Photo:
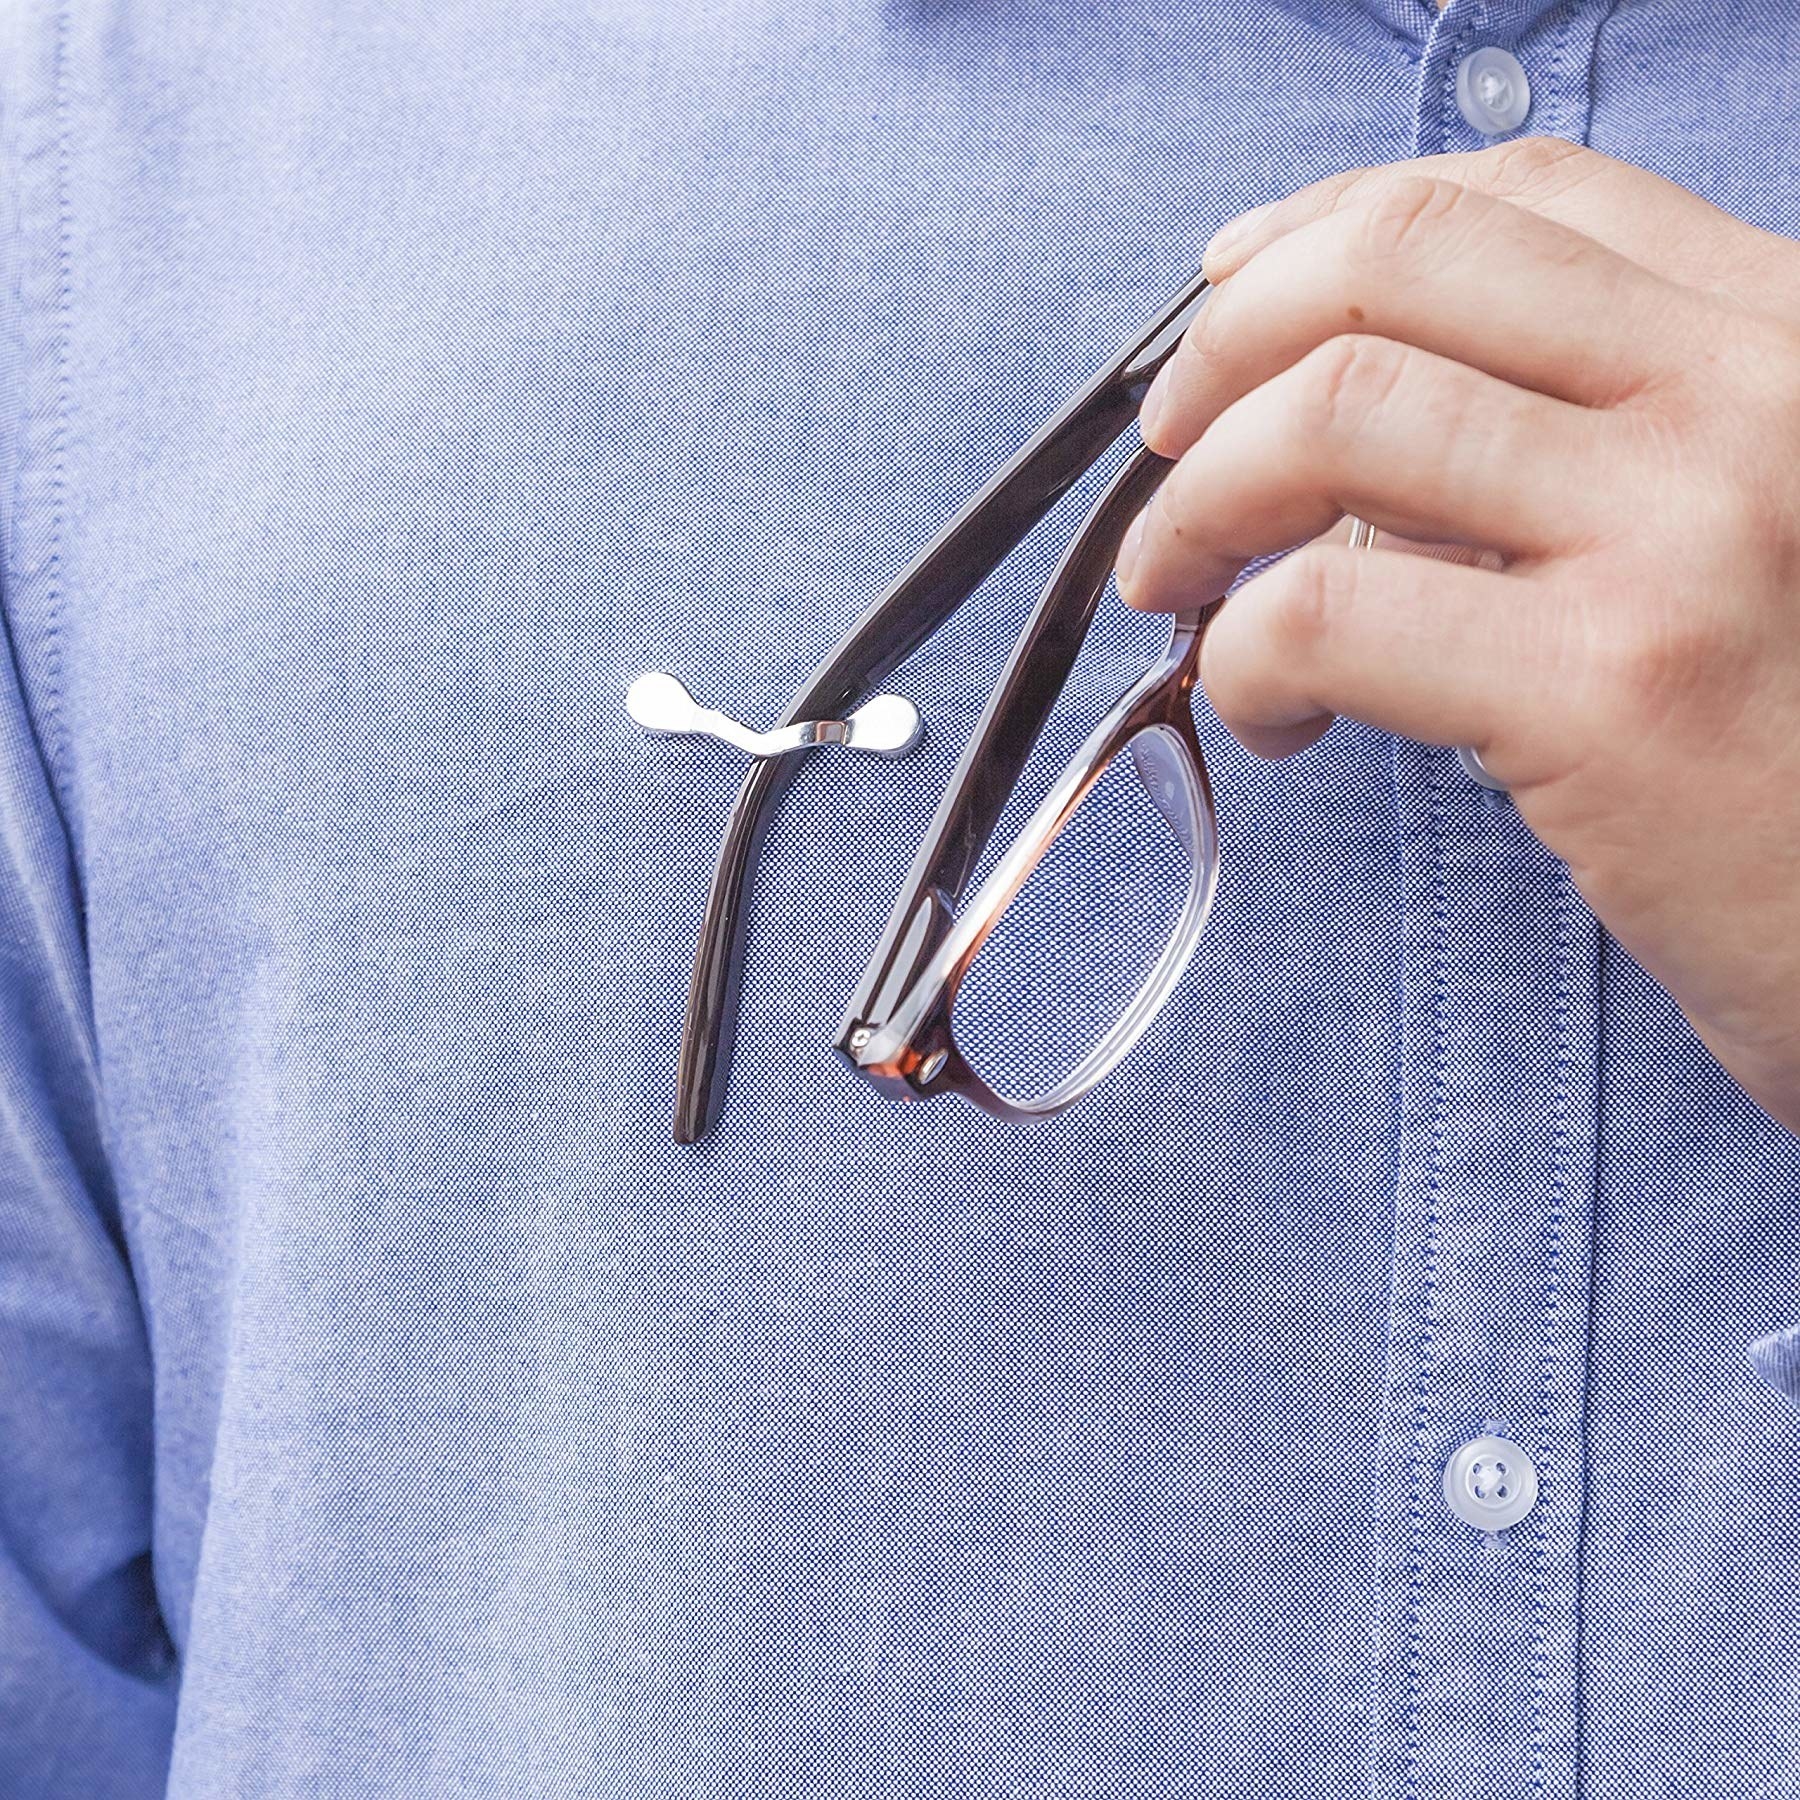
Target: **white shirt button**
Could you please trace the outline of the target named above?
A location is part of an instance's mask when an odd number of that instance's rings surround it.
[[[1497,1435],[1485,1434],[1455,1450],[1444,1468],[1444,1493],[1450,1509],[1462,1520],[1484,1531],[1494,1532],[1519,1521],[1532,1511],[1538,1499],[1538,1480],[1534,1464],[1518,1445]]]
[[[1500,137],[1517,129],[1526,119],[1530,105],[1529,83],[1523,66],[1510,52],[1494,47],[1481,47],[1473,51],[1458,65],[1455,87],[1457,103],[1462,116],[1475,131],[1486,137]]]

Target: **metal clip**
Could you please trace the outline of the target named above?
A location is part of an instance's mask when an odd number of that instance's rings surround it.
[[[754,730],[715,710],[700,707],[679,679],[663,671],[649,671],[635,679],[627,692],[626,705],[633,719],[647,730],[662,735],[708,735],[756,757],[771,757],[822,744],[837,743],[877,756],[896,757],[909,751],[923,735],[924,722],[913,702],[897,694],[879,694],[866,701],[845,719],[807,721],[768,731]]]

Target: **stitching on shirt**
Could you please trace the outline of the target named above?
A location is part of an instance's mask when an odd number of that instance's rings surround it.
[[[1563,1244],[1573,1172],[1573,1146],[1570,1129],[1570,1080],[1573,1039],[1571,1000],[1575,983],[1575,941],[1573,937],[1573,881],[1565,867],[1557,878],[1557,976],[1554,983],[1557,1012],[1557,1084],[1555,1088],[1555,1158],[1550,1179],[1550,1215],[1544,1224],[1546,1275],[1544,1291],[1544,1347],[1537,1385],[1537,1469],[1542,1492],[1532,1519],[1532,1648],[1529,1655],[1533,1714],[1527,1741],[1532,1765],[1532,1794],[1547,1791],[1544,1770],[1544,1697],[1550,1681],[1550,1653],[1546,1639],[1550,1625],[1550,1525],[1557,1500],[1557,1470],[1552,1442],[1552,1390],[1567,1353],[1559,1340],[1569,1317],[1562,1301]],[[1590,111],[1579,116],[1562,82],[1562,70],[1580,14],[1580,5],[1569,5],[1550,53],[1550,89],[1555,105],[1555,122],[1543,122],[1538,129],[1586,143]],[[1579,1585],[1579,1561],[1572,1576]]]
[[[55,372],[55,399],[50,462],[50,540],[47,557],[43,636],[44,664],[44,755],[53,788],[58,794],[66,826],[73,816],[67,804],[67,779],[72,763],[63,693],[62,628],[70,423],[72,415],[72,282],[73,248],[70,108],[67,77],[72,0],[67,0],[57,11],[53,71],[56,126],[57,213],[56,280],[58,320]]]
[[[1536,1452],[1541,1483],[1541,1501],[1533,1516],[1533,1567],[1530,1750],[1533,1792],[1545,1792],[1544,1697],[1548,1679],[1547,1625],[1549,1524],[1558,1489],[1551,1436],[1552,1392],[1560,1364],[1567,1360],[1558,1339],[1568,1319],[1563,1297],[1564,1230],[1572,1175],[1571,1089],[1574,950],[1572,927],[1573,884],[1565,869],[1556,884],[1556,963],[1555,996],[1557,1042],[1554,1111],[1555,1152],[1548,1217],[1545,1228],[1547,1263],[1545,1334],[1539,1381]]]
[[[1565,135],[1572,118],[1571,100],[1562,87],[1561,76],[1566,50],[1578,17],[1579,8],[1572,5],[1565,10],[1562,26],[1554,42],[1550,64],[1549,84],[1565,131],[1555,135]],[[1585,141],[1586,123],[1582,120],[1581,141]],[[1553,132],[1554,127],[1539,127]]]
[[[48,42],[51,131],[17,139],[13,213],[0,226],[16,233],[20,306],[17,337],[19,418],[13,470],[17,536],[0,547],[0,653],[11,666],[21,724],[58,839],[79,960],[67,979],[57,978],[87,1076],[99,1095],[99,1052],[89,959],[87,905],[65,784],[59,777],[57,746],[72,742],[66,723],[60,655],[62,545],[65,533],[69,420],[72,415],[73,224],[71,199],[72,131],[64,99],[66,48],[73,12],[67,3],[58,12]],[[43,681],[34,681],[28,640],[26,594],[35,581],[43,586],[45,624],[39,629]],[[55,371],[49,405],[38,405],[27,393],[41,364]],[[95,1099],[99,1139],[110,1160],[110,1124],[102,1101]],[[41,526],[47,547],[41,558],[24,548]],[[49,300],[39,301],[39,282],[48,282]],[[41,255],[47,242],[54,244],[54,258]]]
[[[1418,1681],[1423,1658],[1420,1604],[1424,1575],[1426,1444],[1434,1360],[1437,1282],[1444,1148],[1448,1103],[1448,1035],[1449,941],[1448,873],[1444,850],[1448,830],[1439,753],[1427,747],[1424,753],[1433,859],[1433,958],[1434,962],[1433,1091],[1428,1182],[1429,1195],[1421,1289],[1424,1314],[1418,1340],[1419,1371],[1415,1392],[1415,1427],[1409,1509],[1412,1522],[1406,1614],[1408,1632],[1405,1758],[1405,1793],[1413,1800],[1418,1796],[1420,1703]]]
[[[1599,39],[1617,10],[1620,0],[1603,0],[1595,18],[1592,32],[1588,40],[1588,60],[1585,81],[1583,85],[1583,110],[1579,141],[1585,145],[1590,142],[1594,105],[1594,90],[1599,57]]]
[[[1449,142],[1454,123],[1461,116],[1455,97],[1456,71],[1474,43],[1477,32],[1477,15],[1472,12],[1462,24],[1453,41],[1446,46],[1441,77],[1441,96],[1436,149],[1441,154]]]

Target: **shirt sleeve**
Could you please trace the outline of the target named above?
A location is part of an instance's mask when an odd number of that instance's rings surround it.
[[[0,664],[0,1445],[0,1792],[60,1800],[162,1794],[172,1727],[174,1658],[155,1598],[151,1557],[151,1379],[145,1331],[101,1148],[83,955],[68,852],[21,704],[9,629]]]
[[[30,89],[33,59],[3,56],[0,71],[0,1793],[42,1800],[141,1800],[164,1792],[173,1724],[176,1662],[155,1596],[152,1563],[152,1385],[150,1351],[106,1156],[80,892],[72,846],[26,694],[19,594],[54,576],[55,548],[21,534],[57,410],[38,346],[36,280],[53,248],[35,228],[55,190],[49,95]],[[0,20],[0,52],[16,49],[39,9],[17,8]]]

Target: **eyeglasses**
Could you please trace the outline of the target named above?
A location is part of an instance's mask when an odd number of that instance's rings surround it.
[[[1131,1050],[1179,983],[1202,933],[1216,884],[1217,850],[1212,795],[1189,704],[1204,630],[1223,600],[1174,616],[1165,652],[1092,730],[966,905],[966,889],[1080,651],[1127,527],[1173,463],[1139,447],[1092,507],[1045,586],[961,758],[840,1023],[836,1046],[849,1063],[886,1092],[920,1099],[951,1091],[1005,1119],[1024,1120],[1058,1113],[1091,1089]],[[957,993],[982,946],[1083,801],[1126,749],[1148,800],[1171,834],[1185,868],[1185,885],[1164,946],[1111,1025],[1066,1074],[1035,1094],[1003,1094],[962,1055],[951,1026]],[[1172,354],[1209,290],[1203,276],[1188,285],[1042,427],[936,537],[804,681],[771,739],[806,722],[841,715],[943,624],[1131,423],[1154,375]],[[723,1102],[741,981],[746,897],[751,871],[797,759],[782,754],[750,765],[730,816],[702,921],[678,1066],[674,1136],[695,1142],[712,1128]]]

